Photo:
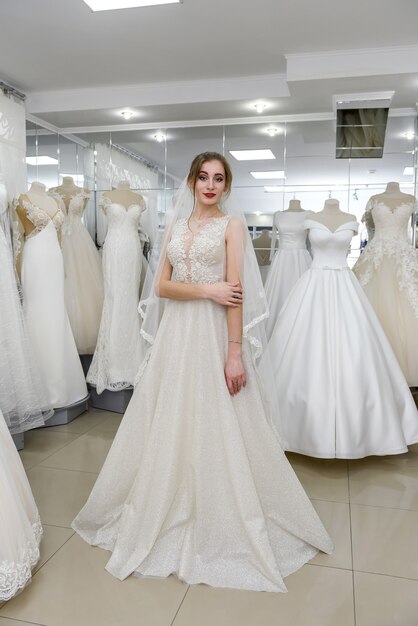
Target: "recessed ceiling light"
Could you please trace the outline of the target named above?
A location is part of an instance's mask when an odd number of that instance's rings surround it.
[[[412,166],[407,166],[404,168],[403,175],[406,176],[413,176],[414,174],[414,167]]]
[[[403,134],[406,139],[411,140],[415,137],[415,135],[414,131],[408,131]]]
[[[92,11],[101,11],[112,10],[150,6],[169,4],[177,3],[181,3],[183,0],[83,0],[90,7]]]
[[[120,112],[120,116],[121,115],[127,120],[131,119],[135,114],[133,111],[129,110],[124,110]]]
[[[274,159],[276,158],[270,149],[257,149],[255,150],[230,150],[229,152],[235,159],[240,160],[263,160]]]
[[[258,216],[262,215],[261,214],[261,211],[255,211],[254,214]]]
[[[165,134],[161,132],[158,132],[153,136],[156,141],[161,143],[162,142],[165,140]]]
[[[276,170],[274,171],[251,171],[250,174],[256,179],[284,179],[285,175],[284,170]]]
[[[26,163],[30,165],[38,166],[45,165],[57,165],[58,163],[58,159],[45,155],[40,155],[42,156],[38,156],[26,157]]]
[[[268,133],[270,137],[274,137],[275,136],[279,133],[279,129],[275,127],[269,127],[266,132]]]
[[[257,113],[261,113],[267,108],[267,104],[263,102],[258,102],[253,105],[257,112]]]

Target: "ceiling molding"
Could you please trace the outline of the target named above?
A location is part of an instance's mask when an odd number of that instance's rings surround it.
[[[128,104],[130,108],[172,104],[177,104],[267,98],[290,97],[285,74],[270,74],[266,75],[236,77],[225,79],[216,79],[167,82],[105,87],[33,92],[27,94],[27,109],[31,114],[63,111],[90,110],[107,108],[126,108]]]
[[[418,45],[403,46],[379,48],[369,48],[311,53],[297,54],[286,54],[287,68],[287,82],[352,77],[416,73],[418,66]]]

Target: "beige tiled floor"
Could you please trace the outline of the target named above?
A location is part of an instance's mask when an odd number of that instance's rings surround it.
[[[27,435],[22,457],[44,524],[44,535],[40,561],[34,574],[32,584],[21,594],[0,608],[0,626],[196,626],[418,626],[418,446],[413,446],[407,455],[352,461],[317,460],[291,454],[289,459],[335,543],[333,555],[321,554],[296,573],[286,579],[288,594],[260,593],[211,588],[205,585],[189,586],[172,577],[165,580],[129,578],[122,583],[109,575],[104,568],[109,556],[107,552],[87,545],[71,530],[70,523],[89,495],[121,420],[121,415],[93,410],[67,425],[35,431]]]

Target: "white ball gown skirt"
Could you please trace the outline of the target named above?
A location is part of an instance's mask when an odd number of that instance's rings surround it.
[[[288,249],[284,248],[277,251],[272,262],[265,285],[265,290],[269,308],[270,315],[266,323],[266,329],[267,337],[270,338],[275,323],[279,315],[281,309],[287,297],[303,273],[308,270],[312,262],[312,258],[306,248],[300,249]]]
[[[24,588],[31,578],[31,571],[40,558],[39,549],[42,533],[42,528],[37,509],[23,466],[0,410],[0,558],[0,603],[9,600]]]
[[[71,219],[67,218],[62,229],[62,241],[61,241],[65,272],[65,303],[73,334],[79,354],[93,354],[96,346],[103,304],[103,287],[102,260],[88,232],[78,216]]]
[[[42,380],[27,336],[12,258],[12,252],[0,222],[0,266],[1,270],[0,287],[0,407],[9,429],[12,434],[17,434],[36,427],[43,426],[46,419],[54,413],[48,405],[47,394]]]
[[[407,446],[418,441],[418,413],[402,372],[376,315],[356,278],[348,268],[336,269],[324,269],[311,267],[300,279],[283,307],[269,343],[267,353],[273,366],[273,374],[277,385],[275,390],[280,412],[280,418],[277,425],[283,446],[287,450],[315,457],[330,458],[360,458],[372,455],[398,454],[407,451]]]
[[[65,307],[64,294],[64,278],[63,259],[55,228],[51,221],[42,231],[26,240],[23,250],[22,273],[22,284],[24,300],[24,309],[28,332],[42,377],[46,385],[49,404],[55,408],[67,406],[81,400],[87,396],[87,387]]]
[[[244,358],[249,383],[236,397],[229,396],[224,377],[227,345],[227,327],[224,307],[203,300],[184,302],[168,301],[147,366],[136,388],[111,449],[87,503],[74,521],[73,528],[89,543],[113,552],[106,569],[121,580],[131,574],[164,577],[173,573],[188,583],[205,583],[212,586],[271,591],[287,591],[282,579],[300,567],[320,550],[332,552],[332,543],[283,452],[267,417],[255,372],[250,359]]]

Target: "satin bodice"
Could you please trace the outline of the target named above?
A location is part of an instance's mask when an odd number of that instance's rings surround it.
[[[230,216],[223,216],[218,218],[214,218],[194,234],[189,230],[187,218],[179,219],[174,226],[170,242],[167,247],[167,256],[173,268],[172,280],[190,283],[214,283],[224,280],[225,242],[225,232]]]
[[[393,239],[407,241],[408,236],[407,232],[409,220],[414,209],[413,203],[400,203],[397,207],[393,208],[387,206],[384,202],[371,199],[366,208],[366,213],[371,212],[375,226],[375,233],[374,237],[377,239],[391,240]]]
[[[358,223],[353,220],[339,226],[335,231],[331,231],[327,226],[315,220],[307,219],[304,223],[309,232],[309,238],[311,245],[313,258],[312,269],[349,269],[347,262],[347,255],[350,243],[354,233],[358,232]]]
[[[279,250],[285,250],[306,249],[306,240],[307,232],[304,224],[306,216],[304,211],[299,212],[283,211],[275,214],[274,223],[278,233],[279,243]]]

